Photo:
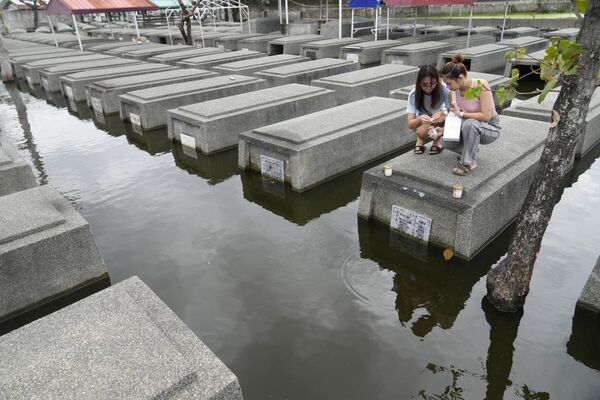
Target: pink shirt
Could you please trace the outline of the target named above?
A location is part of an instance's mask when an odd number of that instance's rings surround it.
[[[460,93],[460,89],[454,93],[456,93],[456,100],[458,107],[466,112],[478,112],[482,111],[480,102],[479,98],[473,99],[465,99]],[[479,80],[473,79],[471,87],[476,87]],[[496,114],[494,111],[494,117]]]

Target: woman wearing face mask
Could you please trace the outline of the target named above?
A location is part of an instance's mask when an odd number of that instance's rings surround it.
[[[414,150],[414,154],[423,154],[425,150],[425,140],[430,137],[433,141],[429,153],[432,155],[439,154],[443,149],[440,145],[441,138],[443,134],[443,126],[447,109],[449,105],[448,98],[449,89],[440,81],[438,71],[434,66],[427,65],[420,68],[417,77],[415,88],[409,95],[407,109],[407,119],[409,128],[414,131],[417,137],[417,141]]]
[[[463,119],[461,126],[460,142],[444,142],[445,147],[452,151],[460,154],[460,161],[458,166],[453,169],[453,173],[462,176],[467,174],[477,167],[476,159],[479,145],[492,143],[500,136],[501,130],[498,116],[495,107],[492,92],[488,82],[482,79],[477,80],[467,78],[467,71],[463,63],[463,55],[459,53],[454,56],[451,61],[443,66],[440,73],[444,82],[455,94],[456,102],[450,105],[450,110]],[[468,90],[479,86],[482,88],[479,97],[475,99],[466,99],[465,95]]]

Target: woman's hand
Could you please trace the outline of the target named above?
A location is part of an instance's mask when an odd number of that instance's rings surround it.
[[[421,124],[429,124],[433,121],[432,120],[428,115],[422,114],[424,115],[420,115],[418,118]]]
[[[450,109],[450,111],[454,112],[454,114],[458,116],[463,110],[460,109],[457,104],[451,104]]]

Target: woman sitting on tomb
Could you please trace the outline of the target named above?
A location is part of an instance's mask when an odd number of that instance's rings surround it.
[[[448,97],[449,91],[445,84],[440,81],[438,71],[434,66],[427,65],[420,68],[418,73],[414,91],[410,92],[408,99],[407,112],[407,119],[409,128],[415,132],[417,139],[414,151],[415,154],[423,154],[425,151],[425,140],[429,138],[433,141],[429,151],[431,155],[439,154],[443,149],[440,145],[440,141],[443,134],[443,128],[446,113],[449,106]]]
[[[500,136],[501,129],[491,90],[488,82],[482,79],[473,79],[467,78],[467,71],[463,62],[463,56],[460,52],[454,56],[451,61],[443,66],[440,73],[444,82],[455,95],[456,101],[450,100],[450,110],[462,119],[460,135],[460,141],[456,142],[444,141],[444,145],[451,151],[461,154],[458,166],[453,169],[453,173],[462,176],[466,175],[477,166],[476,159],[479,145],[492,143]],[[472,99],[464,98],[470,88],[480,88],[479,97]]]

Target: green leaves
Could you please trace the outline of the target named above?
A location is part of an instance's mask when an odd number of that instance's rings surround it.
[[[513,51],[507,51],[504,56],[505,61],[509,61],[513,59],[522,59],[526,52],[526,48],[519,48]]]
[[[476,87],[472,87],[467,90],[465,94],[465,99],[477,99],[480,97],[481,91],[483,87],[481,82],[479,80]]]
[[[558,80],[558,76],[548,80],[541,93],[538,99],[538,103],[541,104],[545,99],[548,93],[555,87]]]
[[[575,4],[579,12],[583,14],[587,11],[589,1],[587,0],[575,0]]]

